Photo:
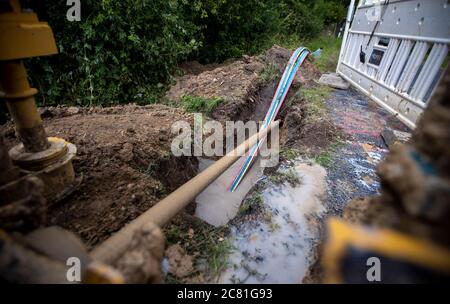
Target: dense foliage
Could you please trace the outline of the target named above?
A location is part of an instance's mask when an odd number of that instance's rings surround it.
[[[81,0],[82,17],[80,22],[70,22],[66,20],[67,7],[65,1],[49,0],[44,2],[45,7],[37,7],[41,19],[46,19],[53,28],[60,53],[56,56],[35,58],[27,62],[33,84],[41,90],[40,102],[47,105],[64,104],[83,105],[125,103],[130,102],[149,103],[156,102],[158,93],[165,87],[179,62],[188,59],[195,59],[205,62],[222,61],[231,57],[238,57],[245,53],[256,53],[276,42],[273,37],[296,36],[304,40],[318,35],[325,25],[342,21],[345,11],[346,0],[280,0],[134,0]]]
[[[316,36],[323,30],[324,26],[328,24],[341,22],[345,15],[345,11],[343,1],[317,0],[313,1],[303,0],[284,0],[280,2],[281,19],[282,21],[281,28],[284,33],[288,35],[296,33],[304,38],[311,38]]]
[[[47,97],[50,104],[63,103],[89,105],[95,103],[103,104],[135,101],[152,102],[154,87],[165,81],[175,65],[200,45],[193,37],[197,28],[193,24],[185,20],[180,13],[182,5],[176,1],[164,0],[159,1],[135,0],[82,0],[82,20],[78,22],[67,22],[66,17],[67,7],[60,1],[46,1],[46,9],[48,20],[54,31],[60,54],[49,58],[40,58],[30,62],[32,78]]]
[[[232,57],[240,57],[244,52],[249,53],[256,52],[262,48],[265,41],[267,41],[276,33],[280,26],[278,5],[277,1],[257,0],[195,0],[186,7],[185,16],[194,24],[199,27],[198,39],[203,42],[203,46],[196,55],[203,61],[220,61]]]

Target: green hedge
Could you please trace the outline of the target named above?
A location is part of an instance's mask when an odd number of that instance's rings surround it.
[[[190,21],[200,28],[198,39],[203,42],[203,47],[194,55],[203,62],[211,62],[222,61],[228,58],[240,57],[245,53],[254,53],[259,51],[265,46],[264,43],[279,30],[280,26],[279,11],[279,5],[277,1],[259,0],[195,0],[187,6],[185,15],[189,18]]]
[[[49,0],[43,2],[46,7],[38,7],[40,19],[47,20],[53,28],[60,53],[55,56],[35,58],[26,61],[33,84],[40,89],[39,103],[47,105],[66,104],[77,105],[110,104],[135,102],[142,103],[155,103],[176,70],[177,64],[183,60],[194,59],[204,62],[222,61],[231,57],[238,57],[245,53],[256,53],[269,46],[275,35],[297,35],[303,38],[309,38],[318,34],[326,23],[340,21],[344,16],[344,0],[320,0],[316,1],[296,0],[178,0],[82,0],[82,20],[78,22],[67,22],[65,1]]]
[[[164,0],[153,1],[145,0],[94,0],[82,1],[82,20],[78,22],[67,22],[66,17],[67,6],[61,1],[51,0],[45,2],[48,21],[53,28],[60,53],[56,56],[38,58],[30,60],[29,65],[33,82],[44,93],[46,104],[58,104],[63,103],[83,105],[124,103],[137,101],[145,103],[154,102],[154,92],[157,87],[166,82],[174,67],[179,61],[184,59],[201,45],[193,37],[198,29],[182,16],[183,6],[178,1]]]

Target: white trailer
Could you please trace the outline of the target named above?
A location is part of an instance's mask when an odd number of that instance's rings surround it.
[[[360,0],[355,9],[355,0],[352,0],[348,13],[346,28],[337,69],[337,73],[359,90],[383,107],[396,116],[409,127],[414,128],[418,119],[425,108],[430,97],[448,63],[450,39],[450,0]]]

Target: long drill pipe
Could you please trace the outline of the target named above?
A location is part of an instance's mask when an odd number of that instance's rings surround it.
[[[255,134],[219,160],[199,174],[184,184],[161,201],[132,221],[119,231],[113,235],[91,251],[90,255],[95,260],[107,263],[113,262],[117,257],[123,253],[133,236],[134,232],[138,230],[146,223],[151,222],[161,227],[169,221],[181,210],[194,200],[197,195],[216,179],[250,148],[254,146],[258,141],[266,136],[272,130],[279,125],[279,121],[275,121],[266,128]]]
[[[8,61],[0,62],[0,81],[5,94],[3,97],[6,101],[7,106],[15,124],[17,131],[24,146],[26,152],[40,152],[46,150],[49,146],[46,133],[42,123],[42,120],[38,111],[34,97],[37,92],[36,88],[31,88],[29,83],[23,61],[17,60],[15,61]]]

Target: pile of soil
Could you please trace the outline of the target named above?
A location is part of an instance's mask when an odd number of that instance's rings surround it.
[[[189,62],[184,62],[179,65],[179,67],[182,71],[184,75],[189,74],[197,75],[203,73],[203,72],[212,70],[220,66],[219,64],[202,64],[197,61],[187,61]]]
[[[261,55],[252,57],[246,56],[242,59],[228,64],[223,64],[216,67],[212,66],[203,66],[197,62],[188,63],[184,64],[186,72],[192,72],[178,78],[175,85],[168,92],[166,97],[177,102],[184,94],[206,98],[220,97],[224,100],[211,114],[212,118],[219,121],[246,121],[250,120],[259,121],[263,120],[268,110],[282,74],[292,54],[290,50],[275,45]],[[339,132],[338,128],[330,121],[324,118],[319,121],[306,119],[308,102],[300,97],[298,89],[311,87],[316,85],[321,73],[311,61],[309,56],[297,74],[284,104],[280,111],[278,118],[282,120],[281,141],[289,146],[300,148],[305,148],[309,151],[314,152],[326,148]],[[262,79],[261,75],[266,69],[274,69],[276,76],[273,80]]]
[[[301,96],[301,92],[292,95],[287,103],[281,108],[279,116],[283,123],[280,132],[280,140],[285,146],[298,149],[305,153],[314,155],[319,153],[325,149],[338,138],[345,138],[341,128],[332,122],[331,118],[325,114],[311,119],[308,115],[308,101]]]
[[[317,82],[321,75],[321,73],[318,69],[313,63],[314,58],[310,55],[304,62],[299,70],[296,75],[292,84],[294,88],[298,88],[299,86],[308,87],[314,86]],[[289,60],[293,52],[277,45],[274,45],[260,57],[266,65],[272,65],[277,71],[281,75],[284,71]]]
[[[258,86],[259,80],[259,74],[264,70],[264,64],[257,57],[247,57],[243,60],[236,61],[228,65],[222,66],[212,70],[208,70],[199,74],[190,74],[179,77],[176,83],[168,92],[166,96],[172,100],[178,100],[185,95],[197,96],[209,99],[219,97],[224,100],[215,110],[212,116],[215,119],[220,121],[231,120],[241,120],[242,116],[242,110],[247,109],[251,111],[254,107],[250,104],[257,102],[253,98]]]
[[[82,180],[72,195],[48,207],[48,224],[61,226],[78,234],[89,248],[102,241],[156,203],[164,196],[194,176],[197,171],[197,160],[193,157],[174,157],[169,149],[173,135],[170,130],[174,121],[183,120],[192,123],[192,115],[178,109],[160,105],[139,106],[128,105],[108,108],[88,108],[64,107],[43,109],[44,124],[49,136],[58,136],[76,145],[78,151],[73,163],[76,173]],[[19,142],[16,137],[12,123],[3,126],[7,146],[10,147]]]
[[[219,97],[224,100],[214,111],[211,116],[217,121],[247,121],[251,119],[263,119],[272,99],[279,81],[292,53],[290,50],[275,45],[260,56],[245,56],[241,59],[228,64],[222,64],[217,66],[211,65],[203,66],[197,62],[185,63],[184,68],[187,74],[177,78],[176,83],[167,93],[166,97],[171,100],[176,101],[185,95],[196,96],[209,99]],[[320,76],[320,71],[307,59],[295,78],[292,86],[294,90],[301,86],[307,87],[313,85]],[[262,79],[261,75],[266,68],[274,68],[276,75],[275,80]],[[264,115],[259,114],[264,111]]]

